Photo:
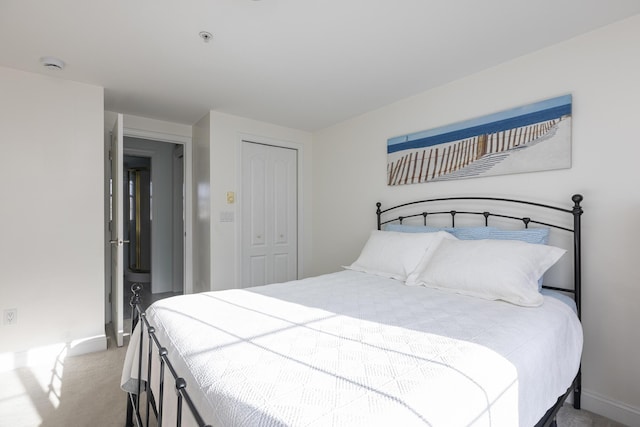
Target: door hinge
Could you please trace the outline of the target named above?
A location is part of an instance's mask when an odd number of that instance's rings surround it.
[[[112,296],[111,291],[108,296],[108,302],[111,303],[112,301]]]
[[[112,150],[109,150],[108,157],[109,155],[109,160],[112,160]]]

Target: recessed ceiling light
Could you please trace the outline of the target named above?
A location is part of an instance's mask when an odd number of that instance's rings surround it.
[[[61,60],[57,58],[53,57],[43,57],[41,58],[40,59],[40,63],[46,68],[50,70],[63,70],[65,66],[65,63]]]
[[[211,33],[206,31],[201,31],[199,34],[199,35],[203,40],[206,43],[208,43],[213,37]]]

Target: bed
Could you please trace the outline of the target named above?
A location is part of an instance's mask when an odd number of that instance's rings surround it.
[[[580,362],[582,342],[580,295],[580,226],[582,196],[572,196],[573,205],[565,208],[513,199],[477,197],[457,197],[422,200],[384,209],[377,204],[377,230],[373,230],[359,258],[340,272],[279,284],[182,296],[156,302],[143,313],[139,308],[139,286],[135,286],[132,301],[135,324],[122,373],[122,388],[128,392],[127,424],[148,425],[150,417],[161,425],[238,426],[368,426],[372,425],[483,426],[555,426],[555,415],[570,393],[576,408],[580,406]],[[509,274],[509,269],[522,261],[536,279],[562,256],[570,263],[569,271],[558,275],[564,283],[557,284],[545,275],[542,292],[527,278],[527,288],[504,291],[496,283],[517,281],[521,266]],[[542,230],[569,235],[551,243],[569,242],[568,253],[554,245],[525,241]],[[521,208],[544,212],[540,218],[513,214]],[[481,225],[462,226],[464,217],[478,218]],[[468,282],[489,282],[479,294]],[[503,221],[516,221],[522,230],[501,227]],[[438,224],[437,217],[446,217],[448,224]],[[454,209],[443,208],[443,203],[461,206]],[[430,282],[444,273],[446,278]]]

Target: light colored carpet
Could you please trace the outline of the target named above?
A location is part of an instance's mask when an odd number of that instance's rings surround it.
[[[126,394],[119,388],[120,374],[127,346],[118,348],[113,345],[113,339],[109,339],[108,350],[80,356],[66,357],[59,356],[41,365],[0,373],[0,427],[68,427],[119,427],[124,426],[126,410]],[[577,411],[566,405],[558,414],[558,427],[624,427],[623,425],[583,410]]]
[[[66,357],[62,354],[49,361],[43,361],[37,365],[0,373],[0,427],[32,427],[36,426],[51,427],[65,426],[92,427],[120,427],[124,425],[126,409],[126,395],[120,388],[120,375],[127,347],[116,348],[113,344],[113,339],[108,339],[108,350],[79,356]]]
[[[602,416],[595,414],[585,410],[577,410],[572,407],[574,406],[566,405],[565,404],[558,414],[557,419],[557,423],[558,427],[626,427],[625,425],[611,420]]]

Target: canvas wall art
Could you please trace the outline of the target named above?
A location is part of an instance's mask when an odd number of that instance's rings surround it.
[[[473,119],[445,126],[387,139],[387,185],[399,185],[471,178],[497,175],[571,168],[571,131],[572,95],[565,95]]]

